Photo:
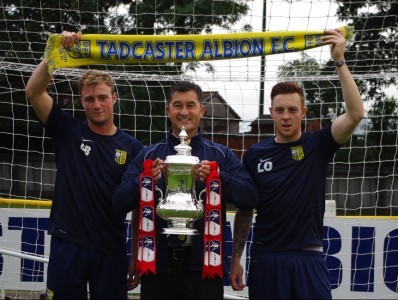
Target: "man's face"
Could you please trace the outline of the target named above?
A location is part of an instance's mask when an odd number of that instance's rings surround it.
[[[188,139],[197,134],[200,121],[203,116],[205,112],[205,108],[203,104],[200,103],[197,95],[195,91],[191,90],[186,92],[175,92],[172,96],[170,102],[166,108],[166,113],[170,120],[172,125],[173,134],[177,135],[180,133],[180,129],[184,126],[188,135]]]
[[[273,98],[272,106],[269,109],[271,115],[274,121],[276,133],[276,141],[279,142],[286,143],[295,141],[299,139],[301,135],[301,122],[307,112],[307,108],[303,106],[299,94],[295,93],[289,94],[279,94]]]
[[[105,84],[101,83],[100,84],[83,87],[82,92],[81,98],[81,102],[86,114],[88,121],[95,125],[101,125],[109,122],[113,122],[113,107],[116,102],[116,94],[112,92],[110,87]]]

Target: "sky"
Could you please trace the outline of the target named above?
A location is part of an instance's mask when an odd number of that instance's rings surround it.
[[[260,56],[248,59],[241,59],[213,61],[213,65],[217,70],[213,77],[201,69],[192,75],[196,78],[204,91],[217,91],[242,118],[249,122],[258,117],[259,111],[259,100]],[[346,25],[334,18],[337,6],[333,1],[326,0],[312,1],[308,0],[287,2],[283,0],[272,1],[268,0],[266,6],[267,13],[266,26],[266,31],[295,30],[318,30],[331,29]],[[266,76],[264,98],[265,113],[268,113],[268,108],[270,103],[269,94],[272,87],[276,82],[276,74],[278,67],[289,61],[300,58],[301,52],[265,56]],[[232,27],[232,31],[241,32],[244,24],[249,23],[253,28],[253,32],[262,31],[262,21],[263,1],[257,0],[248,3],[251,8],[249,14],[240,22]],[[319,62],[329,61],[330,55],[329,45],[305,51],[305,53],[313,57]],[[226,33],[216,29],[212,33]]]

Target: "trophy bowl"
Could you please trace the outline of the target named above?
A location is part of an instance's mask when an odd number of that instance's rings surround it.
[[[199,158],[191,155],[191,147],[185,143],[186,134],[184,126],[179,136],[182,143],[173,148],[177,151],[176,155],[167,156],[164,162],[166,171],[167,187],[166,194],[164,198],[162,192],[158,189],[161,193],[161,197],[159,203],[156,208],[157,215],[168,221],[169,227],[162,230],[162,234],[194,235],[198,234],[196,229],[189,228],[191,222],[197,220],[203,216],[203,205],[201,200],[197,201],[195,190],[195,183],[193,175],[193,167],[199,164]]]

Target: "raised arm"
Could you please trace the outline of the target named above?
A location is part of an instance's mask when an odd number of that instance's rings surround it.
[[[233,236],[233,245],[231,262],[230,279],[232,288],[236,291],[240,291],[244,289],[245,285],[243,281],[243,268],[240,262],[241,258],[252,223],[253,214],[253,210],[247,210],[237,209],[235,214]]]
[[[47,119],[52,108],[53,103],[52,99],[47,92],[47,87],[51,79],[51,77],[48,71],[48,65],[44,59],[36,68],[29,79],[25,90],[26,94],[36,113],[40,121],[44,124],[47,122]],[[76,33],[66,32],[65,30],[62,34],[62,43],[64,47],[69,47],[78,42],[81,36],[81,32]]]
[[[38,118],[44,124],[46,123],[53,104],[52,98],[48,95],[47,91],[47,87],[51,77],[48,72],[48,68],[47,64],[44,59],[36,68],[32,74],[27,84],[26,89],[26,94],[35,111]]]
[[[335,119],[332,124],[332,134],[336,142],[343,145],[350,137],[364,116],[364,108],[360,93],[358,88],[345,62],[342,66],[336,68],[339,77],[345,104],[345,113]],[[325,44],[332,44],[331,51],[332,58],[336,62],[340,62],[344,60],[345,43],[346,41],[344,37],[342,29],[336,29],[334,30],[324,30],[325,36],[322,38]]]

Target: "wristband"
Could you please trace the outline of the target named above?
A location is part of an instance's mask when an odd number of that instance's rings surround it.
[[[347,62],[343,59],[344,60],[339,61],[335,61],[334,63],[337,68],[341,67],[342,66]]]

